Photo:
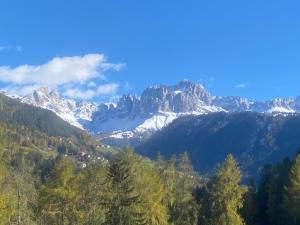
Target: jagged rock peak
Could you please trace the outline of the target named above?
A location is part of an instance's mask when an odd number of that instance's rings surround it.
[[[49,96],[56,98],[60,98],[60,95],[57,89],[54,89],[50,91]]]
[[[49,94],[49,88],[47,87],[41,87],[37,89],[33,92],[39,92],[45,94]]]
[[[81,123],[83,121],[90,121],[94,112],[98,110],[98,105],[94,103],[90,102],[83,102],[79,103],[75,101],[70,99],[66,99],[60,96],[60,95],[57,89],[50,90],[46,87],[38,89],[27,95],[21,98],[21,102],[50,110],[54,112],[63,119],[71,124],[80,128],[84,128]]]
[[[189,80],[185,79],[176,84],[172,86],[169,87],[174,90],[190,91],[195,88],[201,89],[201,90],[205,91],[205,89],[203,85],[199,83],[195,83]]]

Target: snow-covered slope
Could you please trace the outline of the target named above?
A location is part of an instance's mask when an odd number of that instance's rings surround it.
[[[184,80],[175,85],[169,86],[163,85],[150,87],[144,90],[140,96],[132,95],[128,94],[121,97],[116,104],[110,103],[105,103],[97,104],[89,102],[77,102],[73,100],[62,98],[57,91],[44,88],[39,89],[28,95],[21,98],[22,102],[44,108],[53,111],[63,119],[76,126],[86,130],[98,136],[104,142],[116,144],[116,146],[121,139],[124,146],[124,139],[126,144],[132,144],[132,140],[136,142],[148,137],[155,132],[166,126],[176,119],[183,116],[190,115],[199,115],[222,111],[230,113],[235,112],[250,111],[264,113],[281,114],[300,113],[300,97],[295,99],[289,98],[278,98],[264,102],[254,101],[249,99],[236,96],[229,96],[221,97],[212,95],[206,91],[203,85],[194,83],[190,81]]]
[[[73,125],[83,129],[81,122],[84,121],[91,121],[92,115],[98,108],[96,104],[87,102],[81,102],[77,103],[76,101],[67,99],[61,98],[59,94],[56,90],[49,91],[48,88],[41,88],[32,92],[32,93],[21,98],[21,102],[50,110],[54,112],[63,119]]]

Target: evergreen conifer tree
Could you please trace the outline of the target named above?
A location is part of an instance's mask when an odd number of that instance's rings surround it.
[[[224,162],[221,165],[212,179],[209,189],[210,197],[210,210],[211,214],[209,220],[210,220],[208,224],[217,225],[243,225],[244,223],[243,218],[239,215],[239,211],[243,205],[243,194],[245,193],[245,189],[240,185],[241,179],[241,173],[233,156],[232,155],[228,155]]]
[[[285,188],[285,197],[284,204],[286,209],[293,218],[293,219],[296,224],[300,224],[300,155],[299,153],[296,157],[290,170],[289,176],[288,183]]]
[[[110,196],[107,196],[107,200],[105,204],[107,208],[106,220],[105,225],[141,225],[145,224],[144,219],[144,214],[138,210],[138,206],[142,201],[139,194],[136,192],[133,181],[133,177],[130,160],[125,155],[129,153],[125,150],[113,159],[108,168],[108,179],[110,183]]]

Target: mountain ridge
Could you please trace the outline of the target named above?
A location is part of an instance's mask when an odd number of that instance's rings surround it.
[[[46,88],[42,88],[34,91],[32,93],[21,98],[22,102],[53,111],[59,116],[66,121],[97,136],[102,142],[119,146],[136,145],[132,143],[139,143],[142,139],[150,137],[152,134],[166,126],[179,117],[190,115],[199,115],[220,112],[242,112],[247,111],[274,114],[291,114],[300,112],[300,96],[295,98],[278,98],[270,100],[264,102],[251,100],[247,98],[236,96],[215,96],[208,92],[202,84],[198,84],[187,80],[184,80],[174,85],[158,85],[149,87],[144,90],[140,96],[130,94],[126,94],[120,97],[117,103],[96,103],[84,101],[79,102],[74,100],[61,97],[57,91]]]

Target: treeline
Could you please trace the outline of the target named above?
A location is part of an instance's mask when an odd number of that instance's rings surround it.
[[[103,161],[103,155],[108,155],[111,153],[97,148],[96,143],[89,136],[83,135],[79,137],[70,136],[69,138],[56,136],[50,136],[37,130],[32,130],[27,127],[14,124],[4,123],[0,122],[0,224],[30,224],[37,224],[38,197],[40,189],[58,161],[61,155],[68,155],[68,158],[78,167],[88,163],[92,163],[96,161]],[[83,151],[86,155],[82,156]],[[86,157],[92,155],[92,157]]]
[[[55,157],[37,152],[24,151],[17,147],[1,148],[0,165],[0,224],[7,225],[15,224],[32,225],[146,225],[238,225],[246,224],[253,225],[300,225],[300,154],[291,161],[286,159],[274,166],[266,166],[257,185],[253,181],[246,185],[241,184],[242,174],[233,156],[229,155],[210,178],[201,177],[194,171],[187,153],[167,160],[158,155],[157,161],[150,161],[136,154],[131,149],[125,149],[108,162],[104,161],[89,164],[86,168],[81,168],[75,159],[66,155]],[[7,143],[0,143],[0,146],[7,146]]]

